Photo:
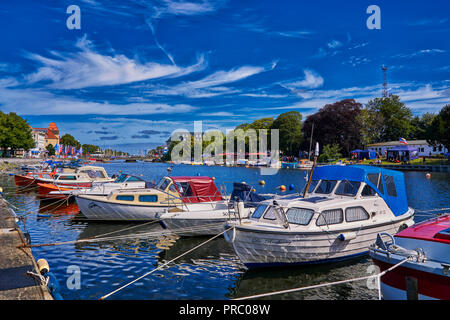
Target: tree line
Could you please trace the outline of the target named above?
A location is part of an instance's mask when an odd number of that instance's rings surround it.
[[[291,111],[281,114],[277,117],[267,117],[256,120],[251,123],[244,123],[237,126],[234,131],[241,129],[244,133],[250,129],[267,129],[269,137],[271,129],[279,129],[279,148],[282,155],[298,157],[303,156],[310,151],[310,147],[319,142],[322,161],[349,155],[350,151],[356,149],[365,149],[370,144],[391,141],[397,141],[401,138],[408,140],[425,140],[434,147],[441,144],[450,150],[450,105],[445,105],[438,114],[425,113],[420,116],[414,116],[412,110],[403,103],[398,96],[392,94],[387,97],[373,99],[364,105],[352,99],[345,99],[322,107],[316,113],[308,115],[304,121],[301,114],[297,111]],[[202,141],[202,150],[212,143],[222,144],[224,151],[226,144],[226,135],[219,141]],[[170,155],[173,148],[180,141],[173,141],[169,146],[169,151],[162,160],[170,160]],[[191,151],[194,147],[194,139],[191,135]],[[248,137],[245,137],[246,147],[248,153]],[[268,142],[270,149],[270,138]]]

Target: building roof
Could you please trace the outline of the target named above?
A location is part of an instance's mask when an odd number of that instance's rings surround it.
[[[47,131],[47,137],[45,138],[50,139],[58,139],[58,137],[50,130]]]
[[[391,146],[396,146],[405,145],[399,141],[390,141],[388,142],[383,142],[371,144],[368,145],[368,147],[372,147]],[[408,140],[408,145],[429,145],[429,143],[425,140]]]

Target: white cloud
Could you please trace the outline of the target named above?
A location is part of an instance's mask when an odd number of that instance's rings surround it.
[[[222,86],[224,85],[236,82],[266,71],[273,70],[277,64],[274,63],[269,66],[264,67],[258,66],[244,66],[227,71],[217,71],[210,75],[199,80],[186,82],[181,83],[172,87],[150,89],[148,92],[151,95],[180,95],[192,98],[202,98],[234,93],[240,92],[237,90]]]
[[[92,87],[123,84],[146,80],[168,77],[179,77],[197,71],[204,69],[206,65],[204,58],[200,57],[195,65],[183,67],[152,62],[143,63],[120,54],[108,55],[102,55],[94,50],[91,43],[84,37],[78,41],[76,45],[80,50],[75,53],[54,53],[55,58],[48,58],[35,54],[27,54],[27,57],[44,65],[35,72],[25,77],[29,84],[45,81],[49,88],[60,89],[76,89]]]
[[[327,44],[328,48],[333,49],[341,47],[343,45],[340,41],[336,40],[333,40],[328,43]]]
[[[447,51],[440,49],[421,49],[423,50],[418,50],[418,51],[406,54],[398,54],[393,56],[392,58],[411,58],[419,56],[430,55],[444,53]]]
[[[102,103],[82,100],[68,96],[57,96],[50,92],[36,89],[19,89],[9,87],[6,82],[2,82],[6,85],[0,87],[0,103],[4,112],[15,112],[19,114],[34,115],[60,115],[69,114],[73,115],[90,114],[117,115],[164,114],[190,112],[198,108],[185,104],[178,104],[172,105],[161,103],[139,103],[117,104],[106,102]]]
[[[292,91],[295,91],[301,89],[312,89],[317,88],[323,85],[324,81],[324,80],[319,74],[312,70],[308,69],[304,70],[304,76],[305,76],[303,80],[292,82],[281,84],[284,87]]]

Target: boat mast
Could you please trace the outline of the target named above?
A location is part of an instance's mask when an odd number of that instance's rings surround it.
[[[308,156],[308,160],[311,160],[311,154],[312,140],[314,127],[314,123],[312,123],[312,127],[310,141],[309,151]]]
[[[319,153],[319,146],[318,142],[316,142],[315,151],[314,161],[310,174],[307,184],[304,191],[303,197],[306,198],[307,198],[309,188],[311,183],[314,170],[316,166],[317,160]]]

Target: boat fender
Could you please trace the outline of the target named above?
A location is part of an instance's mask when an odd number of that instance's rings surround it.
[[[410,220],[404,223],[399,227],[398,232],[399,232],[407,228],[412,226],[413,224],[414,226],[414,221],[410,221]]]
[[[49,266],[48,262],[44,259],[40,259],[37,261],[38,269],[41,275],[44,275],[49,272],[50,269]]]
[[[243,218],[244,218],[244,202],[242,201],[238,201],[237,204],[237,209],[240,217]]]
[[[235,240],[236,233],[235,228],[232,228],[232,229],[225,232],[224,233],[223,235],[226,241],[230,243],[233,243]],[[228,229],[228,226],[224,225],[224,230]],[[229,234],[230,232],[231,234],[231,235]]]
[[[343,241],[347,241],[351,240],[356,239],[357,235],[355,232],[349,232],[345,233],[341,233],[338,237],[339,240]]]
[[[50,291],[50,292],[55,300],[63,300],[63,298],[60,293],[60,287],[58,281],[56,277],[53,273],[49,272],[48,271],[47,275],[49,279],[48,281],[48,285],[47,285]]]

